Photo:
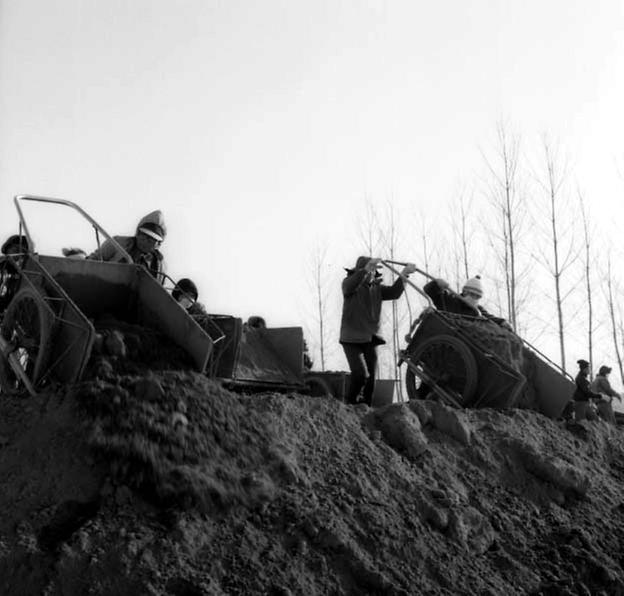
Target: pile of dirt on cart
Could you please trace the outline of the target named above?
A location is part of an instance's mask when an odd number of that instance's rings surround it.
[[[565,426],[529,411],[454,411],[434,402],[412,402],[371,410],[364,406],[347,406],[333,399],[273,394],[233,395],[196,373],[161,370],[143,374],[106,368],[101,375],[69,391],[27,399],[2,397],[0,401],[0,594],[53,595],[115,594],[192,596],[210,594],[624,594],[624,445],[620,431],[601,422]]]

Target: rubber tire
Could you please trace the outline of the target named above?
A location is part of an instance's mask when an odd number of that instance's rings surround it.
[[[46,306],[43,297],[35,290],[29,287],[25,287],[18,291],[8,306],[0,326],[0,332],[6,341],[11,341],[14,327],[21,311],[26,303],[34,304],[37,313],[38,341],[37,353],[34,359],[34,365],[29,375],[30,382],[36,387],[46,369],[49,360],[51,339],[54,322],[53,316]],[[0,389],[3,393],[15,395],[24,392],[25,388],[21,382],[16,382],[16,376],[8,361],[4,356],[0,355]]]
[[[461,405],[465,407],[469,405],[476,392],[478,380],[478,375],[476,361],[468,346],[461,340],[453,336],[444,334],[440,334],[427,339],[421,344],[414,348],[409,354],[412,360],[419,361],[422,355],[430,348],[446,344],[462,360],[465,371],[465,381],[460,392],[457,387],[452,387],[451,391],[454,396],[458,394],[462,398],[458,400]],[[416,386],[416,374],[408,367],[406,374],[405,380],[407,392],[410,399],[421,399]],[[435,378],[434,379],[443,389],[448,388],[449,384]]]

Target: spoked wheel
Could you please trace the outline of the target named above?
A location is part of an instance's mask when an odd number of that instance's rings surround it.
[[[441,334],[429,338],[409,352],[410,359],[416,364],[420,364],[424,369],[441,388],[449,391],[462,406],[467,406],[474,395],[477,387],[478,373],[475,359],[467,345],[457,338],[450,335]],[[412,369],[408,368],[406,375],[406,386],[409,399],[417,399],[423,396],[418,393],[419,381]]]
[[[10,303],[15,294],[16,289],[19,283],[19,273],[13,264],[9,261],[5,259],[0,261],[0,315]]]
[[[4,317],[0,326],[0,335],[13,347],[12,351],[29,381],[34,387],[41,381],[48,363],[50,352],[50,340],[53,323],[53,316],[48,309],[41,296],[33,289],[26,287],[18,291],[6,310]],[[3,393],[14,394],[23,392],[26,388],[22,379],[16,374],[7,358],[0,356],[0,387]]]

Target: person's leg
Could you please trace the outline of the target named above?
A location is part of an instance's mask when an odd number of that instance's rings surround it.
[[[574,401],[574,418],[576,422],[586,419],[587,406],[588,402],[584,401]]]
[[[614,413],[612,408],[611,403],[605,400],[600,400],[597,404],[598,415],[604,420],[609,423],[614,425],[616,424],[615,419]]]
[[[363,402],[370,406],[372,405],[372,398],[375,385],[377,361],[376,347],[371,343],[365,346],[363,354],[366,366],[368,372],[368,376],[364,385],[363,396]]]
[[[343,347],[351,373],[348,387],[345,399],[346,403],[351,404],[356,404],[359,393],[366,381],[367,374],[365,362],[363,354],[363,347],[367,344],[343,343]]]

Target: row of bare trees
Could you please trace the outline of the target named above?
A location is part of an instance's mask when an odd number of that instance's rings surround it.
[[[364,199],[356,231],[352,240],[354,260],[357,253],[415,262],[422,269],[435,277],[445,277],[458,291],[467,278],[480,273],[486,286],[485,306],[505,316],[517,333],[538,347],[566,370],[573,373],[578,357],[602,363],[615,362],[623,384],[624,320],[620,306],[623,290],[611,264],[615,247],[608,245],[588,212],[585,199],[558,144],[544,134],[532,156],[523,147],[522,139],[503,124],[498,124],[493,148],[482,150],[483,172],[451,198],[445,210],[431,211],[416,201],[410,213],[398,212],[393,196],[380,204],[369,197]],[[344,368],[337,340],[342,269],[332,265],[326,247],[316,247],[312,266],[315,303],[315,324],[308,329],[317,359],[317,368]],[[380,353],[381,373],[398,379],[397,361],[404,334],[416,308],[410,301],[399,301],[384,309],[383,330],[391,348]],[[598,255],[607,255],[604,263]]]

